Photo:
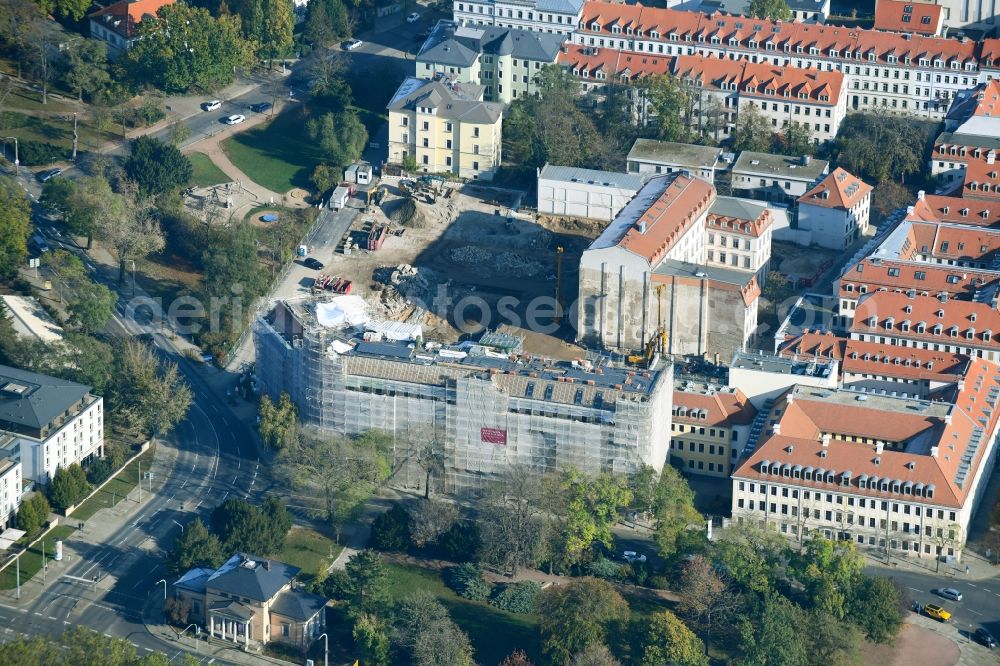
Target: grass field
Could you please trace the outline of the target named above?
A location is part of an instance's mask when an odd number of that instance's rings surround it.
[[[193,166],[192,176],[188,184],[197,187],[205,187],[222,183],[231,182],[231,178],[224,173],[221,169],[216,166],[205,153],[195,152],[187,155]]]
[[[324,153],[306,136],[302,110],[298,108],[280,114],[272,121],[235,135],[222,142],[222,147],[232,162],[256,183],[275,192],[283,194],[296,187],[310,190],[311,186],[309,178],[314,168],[324,158]]]
[[[330,538],[312,529],[293,526],[286,538],[285,547],[278,555],[277,559],[302,569],[299,578],[306,582],[314,578],[321,565],[329,566],[336,558],[344,547],[337,544]]]
[[[71,515],[70,520],[87,521],[101,509],[113,507],[120,502],[136,489],[140,471],[139,466],[148,469],[153,457],[153,451],[147,451],[144,455],[133,461],[120,472],[117,477],[105,485],[99,492],[79,506]],[[148,487],[148,480],[144,484],[144,488]]]
[[[488,666],[494,666],[518,647],[523,649],[534,662],[539,663],[541,653],[537,616],[531,615],[514,614],[496,608],[484,602],[471,601],[460,597],[444,584],[438,572],[411,566],[389,564],[392,595],[398,600],[419,589],[431,592],[447,607],[453,620],[468,634],[475,649],[475,658],[478,663]]]
[[[55,548],[55,541],[64,540],[76,529],[68,525],[60,525],[47,534],[44,539],[20,556],[20,565],[14,564],[9,566],[0,573],[0,589],[13,589],[17,586],[18,566],[20,571],[20,581],[22,585],[40,571],[42,564],[42,550],[44,546],[46,558],[50,561]]]
[[[73,126],[71,114],[66,114],[66,118],[31,116],[13,111],[5,111],[0,114],[0,134],[15,137],[22,142],[31,140],[50,143],[65,149],[67,159],[72,145]],[[117,135],[109,133],[100,134],[86,124],[80,123],[78,149],[83,150],[94,150],[106,141],[117,138]]]

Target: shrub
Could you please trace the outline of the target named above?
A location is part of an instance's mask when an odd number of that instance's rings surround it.
[[[534,612],[536,599],[542,588],[540,584],[534,581],[525,581],[518,583],[505,585],[502,590],[489,599],[489,603],[507,612],[528,614]]]
[[[599,578],[615,581],[622,581],[626,576],[622,566],[615,562],[604,558],[598,558],[587,564],[586,569],[587,574]]]
[[[480,547],[480,535],[478,525],[472,521],[463,521],[455,524],[438,538],[437,547],[444,558],[456,562],[473,562]]]
[[[458,594],[464,598],[476,601],[483,601],[489,598],[493,587],[483,578],[482,571],[478,565],[470,563],[465,563],[448,569],[446,576],[446,583]]]
[[[19,159],[22,165],[27,166],[41,166],[50,164],[66,157],[66,150],[50,143],[30,140],[20,142],[19,147]]]
[[[104,482],[114,471],[112,467],[111,462],[106,459],[98,459],[89,465],[86,469],[87,480],[91,485],[96,486]]]
[[[397,504],[388,511],[380,515],[373,521],[369,543],[372,548],[383,551],[405,551],[410,543],[410,529],[411,519],[407,511],[401,506]]]

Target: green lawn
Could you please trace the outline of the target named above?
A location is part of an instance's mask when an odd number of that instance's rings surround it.
[[[285,546],[276,558],[281,561],[297,567],[301,570],[299,577],[305,581],[313,580],[321,565],[327,568],[336,558],[344,547],[337,544],[330,538],[312,529],[293,526],[287,536]]]
[[[310,190],[311,186],[309,178],[314,168],[324,157],[323,152],[306,135],[302,108],[295,108],[280,114],[272,121],[235,135],[222,142],[222,146],[232,162],[256,183],[272,191],[283,194],[296,187]]]
[[[197,187],[205,187],[232,181],[230,177],[217,167],[205,153],[195,152],[188,155],[193,168],[192,176],[188,184]]]
[[[68,525],[60,525],[47,534],[44,539],[22,554],[19,559],[20,581],[22,585],[40,571],[42,564],[42,550],[44,546],[45,557],[51,562],[56,540],[64,540],[76,529]],[[17,587],[18,564],[12,564],[0,573],[0,589],[13,589]]]
[[[20,141],[36,141],[50,143],[66,150],[65,159],[69,158],[72,145],[73,125],[71,116],[67,113],[65,118],[29,116],[15,111],[0,112],[0,135],[16,137]],[[94,150],[106,141],[118,138],[118,135],[110,133],[100,134],[91,127],[81,122],[78,127],[79,131],[78,150]]]
[[[114,507],[136,489],[140,472],[139,465],[148,470],[153,458],[153,451],[148,451],[139,458],[133,461],[95,495],[80,505],[67,520],[74,521],[87,521],[101,509]],[[149,480],[145,480],[143,486],[144,491],[148,488]],[[158,485],[158,481],[154,479],[154,489]],[[138,493],[132,499],[137,499]]]
[[[475,658],[478,663],[488,666],[494,666],[518,647],[523,649],[534,662],[540,662],[541,652],[537,617],[533,615],[514,614],[496,608],[484,602],[477,602],[464,599],[445,586],[438,572],[411,566],[389,564],[392,595],[398,600],[419,589],[431,592],[447,607],[453,620],[468,634],[475,649]]]

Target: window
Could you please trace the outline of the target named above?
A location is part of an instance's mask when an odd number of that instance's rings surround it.
[[[429,129],[429,122],[427,121],[423,121],[422,124],[422,128],[424,131],[428,131]]]
[[[480,130],[478,127],[474,127],[473,130],[473,137],[475,138],[479,138],[480,134]]]
[[[281,628],[282,636],[287,637],[290,635],[290,624],[288,623],[282,623]]]

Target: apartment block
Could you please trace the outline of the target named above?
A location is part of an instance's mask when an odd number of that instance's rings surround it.
[[[0,458],[0,531],[7,528],[16,526],[16,516],[22,500],[24,490],[22,480],[22,466],[19,460],[10,457]],[[0,448],[6,448],[5,440],[14,439],[9,435],[0,435]]]
[[[406,78],[387,106],[389,117],[389,162],[399,164],[409,157],[414,159],[419,170],[428,173],[451,173],[463,178],[491,180],[501,161],[503,105],[483,100],[483,86],[459,82],[444,76],[430,80]]]
[[[641,175],[550,165],[546,164],[537,174],[537,186],[538,212],[544,214],[594,219],[610,222],[640,190],[645,180]]]
[[[912,1],[898,0],[877,0],[875,7],[874,30],[887,32],[917,34],[928,36],[942,36],[944,27],[944,7],[938,3],[921,0]]]
[[[103,398],[91,394],[88,386],[6,366],[0,366],[0,435],[10,435],[1,441],[0,456],[20,461],[24,479],[44,484],[50,481],[57,468],[102,457],[104,448],[103,427],[104,423]]]
[[[659,141],[652,139],[638,138],[634,143],[627,156],[627,169],[629,173],[648,174],[667,174],[679,171],[686,171],[710,183],[714,183],[717,174],[727,169],[730,163],[723,158],[723,149],[717,147]]]
[[[778,203],[790,203],[803,195],[828,173],[829,166],[828,162],[807,156],[795,157],[743,151],[739,155],[732,167],[732,190],[734,195]]]
[[[954,186],[966,182],[966,170],[969,163],[994,165],[1000,145],[1000,79],[985,82],[957,94],[945,118],[944,131],[936,138],[929,161],[932,174],[947,179],[948,184]]]
[[[463,25],[450,21],[440,21],[431,32],[416,56],[416,76],[428,79],[443,75],[461,83],[478,84],[484,86],[484,100],[508,104],[519,97],[537,94],[537,78],[541,68],[555,63],[560,51],[562,36],[533,32],[521,29]]]
[[[456,22],[463,25],[477,25],[515,28],[568,37],[572,34],[580,20],[585,0],[481,0],[471,1],[465,0],[453,0],[453,17]]]
[[[757,412],[747,398],[738,389],[701,382],[697,380],[678,377],[675,382],[671,423],[670,463],[685,473],[722,477],[729,477],[732,467],[749,438],[750,427],[754,420]]]
[[[829,249],[842,250],[847,248],[867,233],[869,228],[871,195],[873,188],[842,168],[838,168],[798,199],[798,230],[809,233],[809,244],[815,244]]]

